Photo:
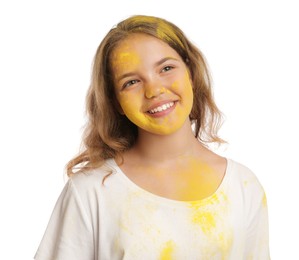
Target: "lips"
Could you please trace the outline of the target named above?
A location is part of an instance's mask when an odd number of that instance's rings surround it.
[[[175,102],[171,101],[172,102],[165,103],[162,105],[160,105],[154,108],[149,110],[148,112],[151,114],[153,114],[164,111],[174,106]]]

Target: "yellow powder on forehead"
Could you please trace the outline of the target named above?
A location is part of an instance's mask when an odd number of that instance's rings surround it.
[[[171,240],[169,240],[165,245],[160,255],[160,260],[169,260],[173,259],[172,257],[175,245],[173,241]]]
[[[139,55],[136,53],[125,50],[124,51],[120,50],[120,51],[113,54],[112,58],[112,62],[113,66],[118,67],[122,66],[121,67],[121,69],[128,69],[130,65],[131,66],[134,65],[134,66],[139,64],[141,62],[140,59]]]

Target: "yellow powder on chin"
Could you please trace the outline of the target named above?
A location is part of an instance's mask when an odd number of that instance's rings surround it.
[[[162,251],[160,256],[160,260],[169,260],[173,259],[172,257],[175,245],[173,241],[171,240],[169,240],[165,245]]]

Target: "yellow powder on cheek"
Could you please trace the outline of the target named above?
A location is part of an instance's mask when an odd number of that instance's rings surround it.
[[[169,260],[173,259],[172,257],[175,245],[173,241],[171,240],[169,240],[165,245],[160,255],[160,260]]]
[[[163,87],[160,91],[166,94],[171,94],[175,93],[175,89],[177,89],[177,95],[181,97],[178,103],[176,108],[167,116],[159,118],[154,118],[142,111],[142,104],[144,97],[144,93],[142,88],[132,89],[128,91],[124,91],[119,93],[118,99],[121,106],[125,114],[128,118],[132,122],[139,127],[145,130],[153,133],[165,135],[170,134],[176,131],[181,128],[188,118],[192,108],[193,102],[193,96],[192,87],[189,78],[187,70],[184,77],[179,84],[179,82],[174,82],[170,89]],[[149,89],[147,95],[152,95]],[[124,52],[122,57],[127,57]]]
[[[171,88],[172,90],[177,91],[179,90],[179,85],[177,81],[176,80],[173,84],[172,82]]]
[[[158,125],[157,123],[157,130],[162,134],[169,134],[182,127],[182,126],[188,118],[193,106],[193,92],[192,87],[189,76],[188,71],[186,71],[183,82],[180,83],[176,81],[171,85],[171,89],[166,91],[171,93],[175,93],[181,97],[178,104],[174,111],[173,110],[174,115],[170,115],[170,117],[161,118]]]
[[[129,120],[139,127],[147,131],[152,132],[158,134],[168,134],[174,131],[172,129],[176,129],[182,125],[180,118],[182,117],[181,112],[176,115],[176,120],[172,120],[170,121],[168,117],[162,118],[156,119],[158,118],[153,118],[142,111],[141,112],[142,107],[140,95],[136,92],[131,91],[126,93],[124,92],[120,94],[118,99],[121,106],[125,114]]]
[[[139,89],[135,90],[131,90],[126,92],[126,91],[120,93],[118,99],[121,106],[125,114],[128,118],[131,121],[136,125],[140,127],[142,125],[146,125],[148,120],[146,116],[143,111],[141,111],[142,107],[142,103],[143,95],[142,91]]]

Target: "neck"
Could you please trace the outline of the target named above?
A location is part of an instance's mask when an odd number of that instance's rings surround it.
[[[191,124],[188,119],[183,126],[176,132],[169,135],[157,135],[141,130],[139,131],[139,135],[136,144],[133,149],[140,158],[145,158],[149,162],[164,162],[175,159],[182,156],[188,156],[193,154],[196,148],[200,144],[194,135],[191,128]]]

